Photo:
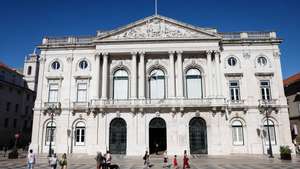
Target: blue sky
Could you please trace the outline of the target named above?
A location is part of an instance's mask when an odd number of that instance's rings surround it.
[[[129,23],[154,14],[154,0],[1,0],[0,5],[0,60],[12,67],[22,67],[25,55],[31,53],[36,45],[40,44],[43,36],[87,35],[95,35],[97,30],[109,30]],[[159,14],[187,23],[202,27],[213,27],[223,32],[230,31],[275,31],[284,41],[281,45],[283,76],[287,77],[300,71],[299,48],[300,32],[300,1],[296,0],[214,0],[207,1],[194,0],[158,0],[158,8]]]

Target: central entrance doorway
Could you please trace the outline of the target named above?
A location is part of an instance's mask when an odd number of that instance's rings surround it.
[[[206,124],[205,120],[199,117],[195,117],[191,119],[189,123],[189,130],[190,148],[190,153],[193,154],[207,154],[207,131]]]
[[[112,120],[110,124],[109,141],[109,149],[112,154],[126,154],[127,133],[126,124],[125,120],[122,119],[122,118],[116,118]]]
[[[154,118],[150,121],[149,128],[149,148],[150,154],[156,153],[161,154],[166,150],[167,146],[167,142],[166,137],[167,137],[166,132],[166,125],[165,121],[161,118],[160,118],[156,117],[158,118]]]

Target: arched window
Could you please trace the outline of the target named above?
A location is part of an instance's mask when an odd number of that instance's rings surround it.
[[[53,145],[55,144],[56,128],[56,123],[54,122],[50,122],[52,121],[48,122],[46,126],[45,139],[45,143],[46,145],[50,145],[50,141],[51,139],[51,144]]]
[[[232,123],[232,133],[233,145],[244,145],[244,139],[243,126],[241,122],[242,121],[236,120],[235,119]]]
[[[79,62],[79,68],[83,70],[87,68],[88,66],[88,62],[85,60],[83,60]]]
[[[269,141],[268,128],[269,127],[270,136],[271,144],[274,144],[275,146],[276,142],[276,135],[274,123],[272,120],[265,120],[264,123],[265,141],[266,145],[269,145]]]
[[[54,61],[51,65],[52,69],[56,70],[60,69],[60,63],[58,61]]]
[[[77,123],[75,127],[75,145],[78,146],[85,145],[85,136],[86,136],[85,132],[86,126],[85,128],[85,123],[81,121]]]
[[[27,70],[27,75],[31,75],[32,69],[32,67],[30,65]]]
[[[259,66],[263,66],[267,65],[267,59],[264,57],[262,56],[258,58],[257,61],[257,62]]]
[[[236,58],[232,57],[231,57],[227,60],[228,64],[228,65],[233,66],[235,66],[237,62]]]
[[[115,72],[113,78],[113,98],[118,100],[119,99],[128,99],[128,73],[124,70],[119,70]]]
[[[151,86],[149,87],[150,93],[150,98],[153,99],[161,99],[165,98],[165,75],[163,71],[159,69],[154,69],[150,74],[149,85]]]
[[[200,71],[197,69],[189,69],[186,74],[186,94],[187,98],[202,98],[203,94],[202,93],[202,79]]]

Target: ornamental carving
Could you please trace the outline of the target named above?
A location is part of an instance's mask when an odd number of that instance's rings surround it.
[[[108,40],[133,39],[149,39],[178,38],[212,38],[212,36],[190,29],[188,29],[178,25],[169,23],[164,20],[156,18],[156,19],[151,20],[142,24],[125,31],[119,34],[111,36],[106,38]]]

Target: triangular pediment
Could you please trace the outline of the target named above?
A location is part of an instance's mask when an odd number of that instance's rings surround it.
[[[182,39],[220,39],[221,37],[212,29],[208,29],[196,27],[168,18],[157,15],[149,17],[112,31],[101,33],[97,36],[97,41],[120,41],[143,40],[161,40]]]

